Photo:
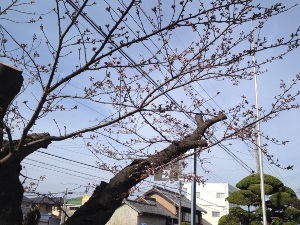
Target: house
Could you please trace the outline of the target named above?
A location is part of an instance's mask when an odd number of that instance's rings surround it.
[[[179,205],[181,204],[181,222],[191,222],[191,201],[188,199],[183,195],[179,196],[178,192],[176,192],[157,186],[153,186],[153,188],[146,192],[144,195],[156,199],[157,202],[177,216],[178,214]],[[202,225],[202,214],[206,213],[207,212],[200,207],[198,205],[196,208],[196,224],[198,225]],[[178,224],[178,220],[177,222],[176,220],[174,224]]]
[[[67,213],[62,213],[61,217],[62,221],[68,220],[66,219],[71,216],[72,216],[77,209],[87,201],[90,197],[90,196],[85,195],[80,197],[69,199],[66,202],[66,204],[63,204],[63,210]]]
[[[144,197],[137,200],[124,200],[121,206],[116,210],[111,218],[106,225],[125,225],[129,224],[136,225],[144,224],[151,225],[162,225],[173,224],[172,222],[177,219],[172,213],[156,202],[154,198]]]
[[[58,197],[52,197],[42,196],[40,197],[32,198],[30,199],[33,206],[37,206],[41,214],[42,213],[49,213],[52,215],[56,216],[60,216],[61,211],[61,207],[63,200],[62,198]]]
[[[221,216],[229,214],[229,209],[235,205],[228,203],[225,199],[233,192],[238,189],[227,183],[206,183],[202,185],[197,184],[196,189],[196,204],[205,210],[208,214],[203,215],[203,225],[217,225],[219,220]],[[184,184],[184,186],[187,190],[187,198],[191,200],[191,183],[187,183],[189,184]]]
[[[23,196],[22,202],[21,203],[21,207],[23,215],[23,219],[27,214],[28,213],[29,213],[32,207],[32,203],[31,199],[27,198],[29,197]]]
[[[29,198],[25,196],[23,196],[21,207],[23,215],[23,219],[25,219],[29,212],[34,209],[37,208],[39,209],[41,217],[39,223],[40,224],[46,224],[46,223],[50,225],[59,225],[60,221],[62,198],[52,197],[47,197],[45,196],[41,197]]]
[[[68,217],[72,216],[77,209],[82,205],[82,197],[76,197],[78,198],[74,198],[67,200],[66,204],[62,204],[64,205],[62,207],[63,211],[61,215],[61,218],[62,222],[66,221]]]
[[[191,219],[191,202],[183,195],[179,196],[178,192],[174,192],[157,186],[153,186],[153,188],[148,191],[140,197],[133,201],[131,200],[125,200],[121,206],[117,209],[107,224],[108,225],[123,225],[127,224],[138,225],[142,224],[153,225],[173,225],[178,224],[178,216],[180,201],[181,203],[181,218],[182,224],[189,224]],[[202,213],[206,212],[197,206],[196,211],[196,225],[202,225]]]

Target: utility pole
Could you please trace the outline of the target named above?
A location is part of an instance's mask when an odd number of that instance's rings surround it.
[[[197,157],[196,148],[194,148],[193,167],[194,180],[192,182],[191,199],[191,225],[196,225],[196,178],[197,172],[196,173],[197,166],[196,168],[197,162]]]
[[[65,224],[66,219],[67,215],[67,204],[66,206],[67,202],[67,195],[69,194],[73,194],[73,192],[68,192],[68,188],[67,187],[63,198],[63,204],[62,208],[61,219],[60,224]]]
[[[181,206],[182,208],[181,203],[182,189],[182,183],[179,177],[179,201],[178,216],[178,224],[181,225],[181,213],[182,215],[181,210]]]
[[[257,121],[256,126],[256,136],[257,134],[256,141],[256,145],[257,151],[256,151],[257,167],[257,171],[260,175],[260,179],[261,199],[262,203],[263,221],[263,225],[267,225],[266,214],[265,194],[264,183],[263,163],[261,145],[260,120],[260,116],[259,107],[258,96],[257,75],[256,66],[256,62],[254,48],[254,32],[253,21],[251,21],[252,29],[252,43],[251,47],[253,51],[253,55],[254,73],[255,94],[256,112],[256,117]]]

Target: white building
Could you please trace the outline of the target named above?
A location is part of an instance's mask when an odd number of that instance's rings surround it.
[[[229,214],[229,209],[235,205],[229,203],[225,200],[229,195],[229,194],[239,189],[234,187],[227,183],[206,183],[203,185],[197,185],[196,190],[196,204],[205,210],[208,213],[203,215],[203,225],[218,225],[219,218],[223,216]],[[189,184],[184,184],[184,188],[186,188],[187,194],[187,198],[191,200],[191,183],[187,183]]]

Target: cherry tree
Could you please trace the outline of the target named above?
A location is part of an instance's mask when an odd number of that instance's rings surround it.
[[[258,121],[255,115],[255,107],[249,103],[246,92],[241,98],[239,103],[223,110],[203,106],[208,100],[201,96],[197,90],[197,85],[210,81],[230,82],[234,86],[253,79],[253,67],[258,68],[258,75],[264,75],[264,65],[282,59],[286,54],[298,48],[298,26],[292,32],[269,40],[263,33],[267,22],[278,15],[292,10],[295,6],[286,7],[280,3],[268,4],[259,4],[249,0],[234,0],[203,2],[199,1],[160,1],[154,2],[130,0],[117,2],[56,0],[45,6],[39,2],[21,0],[5,1],[0,11],[1,50],[0,79],[0,113],[1,117],[0,134],[0,221],[2,225],[22,224],[22,214],[20,209],[23,193],[23,188],[19,178],[22,160],[40,148],[46,148],[54,142],[79,139],[84,141],[87,148],[103,160],[107,158],[115,160],[113,164],[99,163],[99,168],[110,171],[114,174],[108,183],[102,181],[91,197],[65,224],[105,224],[133,187],[146,178],[160,171],[166,165],[187,157],[186,152],[194,148],[203,151],[224,141],[236,139],[253,141],[255,137],[254,127]],[[282,81],[278,88],[280,92],[267,110],[260,109],[262,114],[260,121],[267,122],[283,111],[298,108],[297,99],[299,91],[294,88],[300,78],[298,74],[292,81]],[[258,62],[252,60],[253,54],[264,52],[264,57]],[[96,110],[98,115],[89,114],[87,107]],[[222,136],[215,137],[215,130],[222,130]],[[255,24],[253,30],[248,28],[251,21]]]

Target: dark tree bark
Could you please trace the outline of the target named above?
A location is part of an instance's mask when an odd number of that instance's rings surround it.
[[[9,163],[0,164],[0,225],[10,225],[21,224],[22,220],[21,204],[23,193],[23,188],[19,180],[19,176],[21,168],[20,163],[14,160]],[[0,159],[4,159],[12,151],[11,146],[7,141],[6,147],[3,141],[3,137],[5,126],[3,119],[6,113],[8,107],[11,102],[14,98],[19,92],[22,86],[23,78],[21,75],[22,71],[21,71],[16,68],[0,62]]]
[[[0,167],[0,225],[18,225],[22,224],[22,218],[21,203],[23,195],[23,188],[19,178],[21,167],[20,163],[14,162]]]
[[[27,136],[20,150],[16,150],[19,144],[18,140],[12,141],[9,131],[3,120],[9,105],[11,102],[19,92],[22,86],[23,78],[21,75],[22,72],[16,68],[0,62],[0,225],[21,225],[23,217],[21,209],[21,205],[23,194],[23,188],[19,178],[21,168],[21,162],[24,158],[38,149],[47,147],[50,141],[46,141],[42,143],[35,143],[34,141],[42,139],[49,136],[49,133],[33,134]],[[10,140],[3,140],[4,129],[7,133]]]
[[[5,126],[3,120],[7,110],[7,108],[11,102],[19,92],[21,88],[23,82],[22,71],[12,66],[8,65],[4,63],[0,63],[0,149],[2,148],[3,144],[3,132],[5,128]]]
[[[133,187],[141,181],[145,179],[161,166],[173,160],[186,152],[190,149],[198,147],[203,147],[207,146],[207,142],[203,139],[201,139],[208,128],[215,123],[227,118],[224,114],[203,122],[201,115],[196,115],[197,129],[190,135],[183,140],[172,144],[165,149],[158,153],[145,159],[135,160],[129,165],[123,169],[111,179],[109,183],[103,182],[97,187],[92,196],[88,201],[75,212],[73,216],[66,221],[66,225],[103,225],[107,223],[114,212],[121,204],[124,198],[128,197],[130,188]]]
[[[22,168],[21,166],[21,162],[24,158],[40,148],[45,148],[51,143],[50,141],[36,144],[32,144],[28,145],[27,144],[50,136],[48,133],[43,133],[39,134],[32,134],[27,137],[22,147],[19,151],[14,151],[10,148],[17,149],[19,142],[18,140],[9,143],[9,141],[4,141],[3,150],[1,154],[0,161],[1,161],[0,166],[0,225],[22,225],[22,216],[21,204],[24,190],[19,178],[20,172]]]

